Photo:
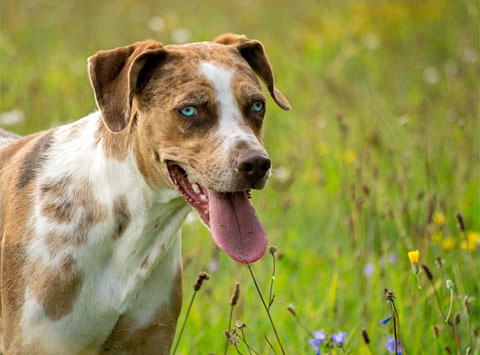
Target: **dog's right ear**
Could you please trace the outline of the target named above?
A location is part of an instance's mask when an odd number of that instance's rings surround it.
[[[113,49],[99,52],[88,59],[88,69],[97,104],[101,112],[105,125],[113,132],[119,132],[127,126],[131,117],[131,107],[134,94],[141,91],[145,86],[150,78],[156,66],[163,61],[166,56],[166,51],[161,43],[149,40],[149,41],[138,42],[130,46]]]

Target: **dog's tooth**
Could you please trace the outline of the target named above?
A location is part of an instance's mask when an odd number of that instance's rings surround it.
[[[206,202],[207,200],[208,202],[208,198],[203,194],[201,194],[200,197],[201,200]]]
[[[197,183],[193,183],[192,186],[193,191],[198,194],[201,192],[200,189],[199,185]]]

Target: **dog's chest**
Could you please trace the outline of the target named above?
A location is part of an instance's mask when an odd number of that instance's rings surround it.
[[[128,182],[135,181],[135,177],[123,176],[125,184],[113,190],[105,187],[111,177],[107,174],[93,179],[72,179],[67,173],[65,180],[43,177],[39,179],[37,199],[34,214],[34,235],[27,249],[29,271],[34,274],[25,290],[25,301],[22,313],[22,327],[25,331],[25,340],[56,353],[79,353],[88,349],[98,349],[108,338],[121,316],[126,316],[138,327],[148,324],[159,308],[170,303],[175,280],[181,267],[181,254],[180,227],[190,210],[183,199],[169,189],[157,194],[145,194],[144,189]]]

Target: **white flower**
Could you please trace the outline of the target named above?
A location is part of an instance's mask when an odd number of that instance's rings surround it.
[[[148,21],[148,25],[152,31],[157,32],[163,31],[164,30],[166,25],[164,19],[160,17],[156,16],[157,17],[153,17]]]
[[[440,78],[440,74],[438,70],[434,67],[433,66],[429,66],[424,69],[423,76],[424,81],[428,84],[432,85],[437,84]]]
[[[0,114],[0,124],[3,125],[13,125],[23,121],[25,118],[23,111],[16,109],[9,111]]]
[[[366,48],[373,50],[377,49],[380,45],[380,38],[374,33],[367,33],[363,38],[363,44],[364,44]]]
[[[184,43],[188,42],[191,38],[191,34],[189,30],[185,28],[179,28],[175,30],[174,30],[171,36],[174,43]]]

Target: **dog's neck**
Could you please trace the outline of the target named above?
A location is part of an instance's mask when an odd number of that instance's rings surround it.
[[[57,134],[55,147],[59,153],[55,155],[56,165],[61,171],[55,170],[56,176],[70,176],[75,183],[80,180],[89,181],[96,201],[108,209],[108,218],[91,228],[85,248],[91,252],[95,252],[108,260],[103,272],[108,275],[109,281],[115,287],[121,286],[122,290],[118,293],[115,307],[122,313],[127,311],[134,301],[136,294],[174,244],[179,246],[179,231],[183,222],[191,209],[182,197],[175,191],[168,187],[151,188],[139,170],[133,142],[128,139],[134,132],[126,131],[124,136],[120,133],[103,135],[101,115],[97,112],[73,124],[59,128]],[[182,260],[172,260],[173,266],[177,268]]]

